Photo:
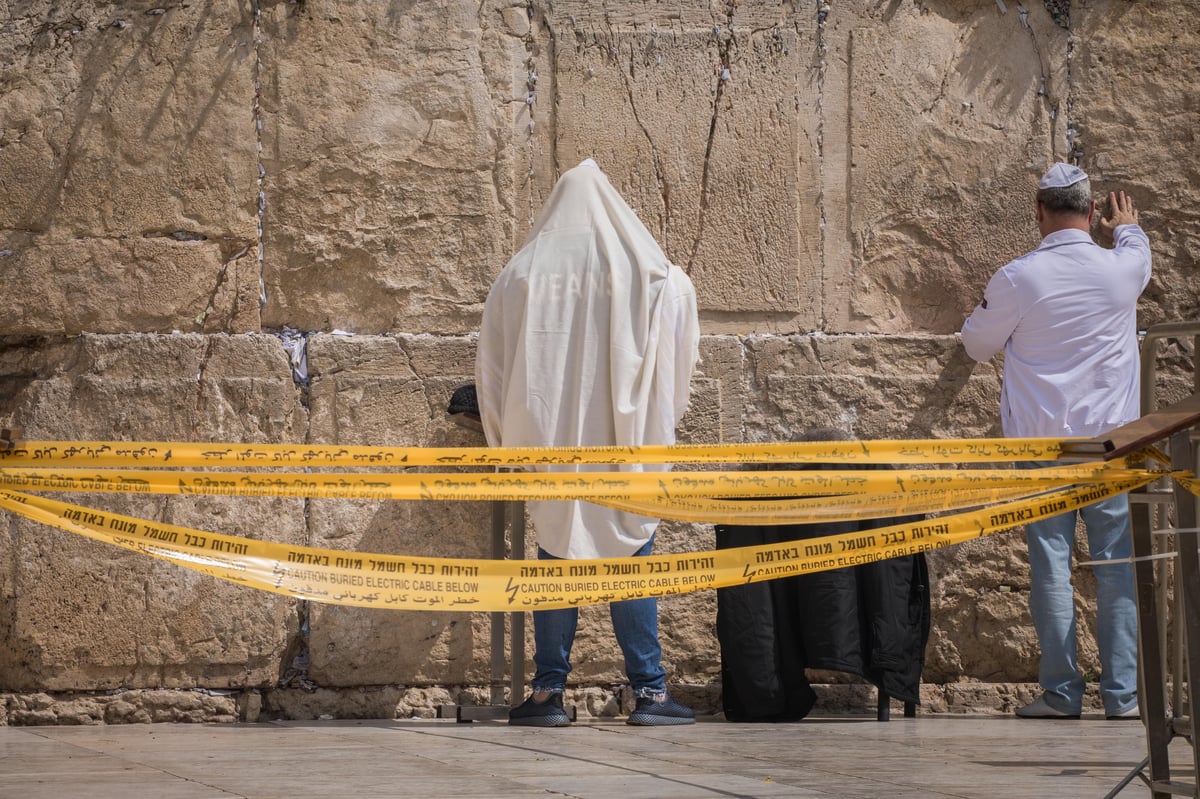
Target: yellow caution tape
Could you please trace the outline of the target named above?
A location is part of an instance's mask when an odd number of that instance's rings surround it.
[[[757,525],[801,524],[837,521],[853,521],[945,512],[989,505],[1025,497],[1030,494],[1030,486],[1024,485],[1008,488],[826,496],[803,499],[782,499],[732,500],[674,497],[669,500],[654,498],[627,501],[592,499],[594,503],[647,516],[710,524]]]
[[[934,490],[965,490],[1106,481],[1142,472],[1121,469],[1119,464],[1087,464],[1035,469],[907,470],[859,470],[683,471],[509,472],[273,473],[238,471],[202,472],[33,468],[0,468],[0,486],[45,491],[181,494],[452,501],[589,499],[593,498],[752,497],[803,496]]]
[[[878,518],[919,512],[915,508],[936,504],[940,496],[942,505],[972,506],[1067,485],[1135,478],[1143,472],[1124,469],[1122,462],[1031,469],[1003,470],[797,470],[702,472],[317,473],[203,472],[147,470],[128,471],[40,468],[0,468],[0,487],[40,491],[150,493],[157,494],[300,497],[394,500],[474,501],[583,499],[656,516],[714,523],[813,522],[835,518]],[[772,497],[786,497],[771,504],[760,500]],[[746,500],[760,499],[752,508]]]
[[[939,548],[1066,511],[1171,475],[1196,492],[1194,474],[1130,469],[1125,461],[1050,466],[1037,469],[855,469],[863,463],[934,465],[1058,460],[1063,439],[968,439],[964,440],[817,442],[782,444],[566,448],[404,448],[153,442],[25,442],[0,454],[0,507],[31,519],[248,586],[312,600],[368,607],[472,609],[494,611],[563,607],[688,592],[849,566]],[[10,490],[52,491],[435,500],[586,500],[660,517],[733,524],[800,523],[913,515],[1001,504],[955,515],[778,545],[675,555],[581,561],[519,561],[408,557],[293,546],[190,529],[86,508]],[[825,469],[762,468],[721,471],[613,471],[612,464],[823,464]],[[562,465],[601,466],[593,471],[494,471]],[[439,467],[458,471],[428,472],[409,467]]]
[[[1194,475],[1173,474],[1174,478],[1191,493],[1200,496],[1200,481],[1196,480]]]
[[[724,587],[850,566],[937,549],[1061,513],[1145,485],[1162,475],[1146,472],[1136,477],[1061,489],[982,510],[863,531],[764,546],[634,558],[539,561],[425,558],[302,547],[211,533],[86,508],[22,493],[0,490],[0,507],[22,516],[243,585],[305,599],[351,606],[406,609],[463,609],[489,611],[561,608]]]
[[[529,467],[558,464],[774,463],[838,463],[936,464],[1058,460],[1064,442],[1084,439],[1028,439],[986,438],[946,440],[874,440],[860,441],[618,447],[484,447],[438,448],[319,445],[190,443],[183,442],[21,441],[12,449],[0,451],[0,465],[97,467],[221,467],[244,468],[275,467],[350,467],[359,468],[433,466]]]

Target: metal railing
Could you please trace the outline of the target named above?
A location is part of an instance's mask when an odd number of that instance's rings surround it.
[[[1192,686],[1200,686],[1200,532],[1197,528],[1200,500],[1166,477],[1130,494],[1139,626],[1139,700],[1147,741],[1147,758],[1105,797],[1114,797],[1137,777],[1150,788],[1153,799],[1184,795],[1200,799],[1200,753],[1192,734]],[[1157,410],[1157,382],[1160,341],[1193,339],[1193,391],[1200,394],[1200,370],[1195,369],[1200,351],[1200,321],[1167,323],[1154,326],[1144,332],[1141,345],[1141,412],[1143,417]],[[1172,468],[1200,472],[1200,425],[1171,434],[1167,445]],[[1176,737],[1185,737],[1190,744],[1196,785],[1172,780],[1167,746]]]

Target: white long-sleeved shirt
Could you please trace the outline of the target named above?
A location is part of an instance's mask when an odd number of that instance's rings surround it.
[[[582,164],[564,173],[546,202],[525,244],[498,275],[485,304],[476,358],[476,382],[483,428],[491,446],[590,446],[674,444],[676,427],[688,406],[690,380],[698,358],[699,329],[694,288],[685,273],[670,262],[644,226],[597,167]],[[527,502],[540,546],[554,556],[573,559],[628,556],[642,547],[655,531],[659,520],[575,500]],[[604,466],[539,467],[559,471],[604,471]],[[617,465],[608,470],[668,469],[667,465]]]
[[[1048,234],[1037,249],[1010,262],[992,275],[981,302],[962,326],[962,339],[967,352],[976,361],[986,361],[1003,348],[1005,355],[1001,402],[1002,428],[1007,437],[1093,437],[1138,418],[1140,377],[1136,321],[1136,303],[1151,274],[1151,253],[1148,238],[1138,225],[1121,225],[1114,230],[1114,249],[1099,247],[1084,230],[1067,229]]]

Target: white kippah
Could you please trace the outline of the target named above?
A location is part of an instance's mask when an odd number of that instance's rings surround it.
[[[1039,181],[1039,189],[1062,188],[1067,187],[1088,179],[1088,175],[1076,166],[1060,162],[1050,167]]]
[[[591,158],[587,158],[580,163],[579,166],[586,166],[591,167],[596,169],[600,169],[600,168],[597,162]]]

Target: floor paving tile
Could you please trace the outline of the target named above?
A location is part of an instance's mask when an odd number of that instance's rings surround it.
[[[27,799],[373,799],[387,797],[467,799],[984,799],[1099,799],[1141,764],[1146,746],[1142,725],[1091,719],[1065,724],[996,717],[925,715],[882,723],[871,717],[812,717],[800,723],[771,725],[735,724],[712,719],[678,728],[636,728],[608,719],[561,729],[512,728],[497,720],[460,724],[450,720],[355,720],[212,725],[126,725],[82,727],[0,727],[0,797]],[[1171,746],[1173,777],[1191,782],[1191,750],[1179,740]],[[1148,792],[1136,779],[1118,794],[1118,799],[1138,799]]]

